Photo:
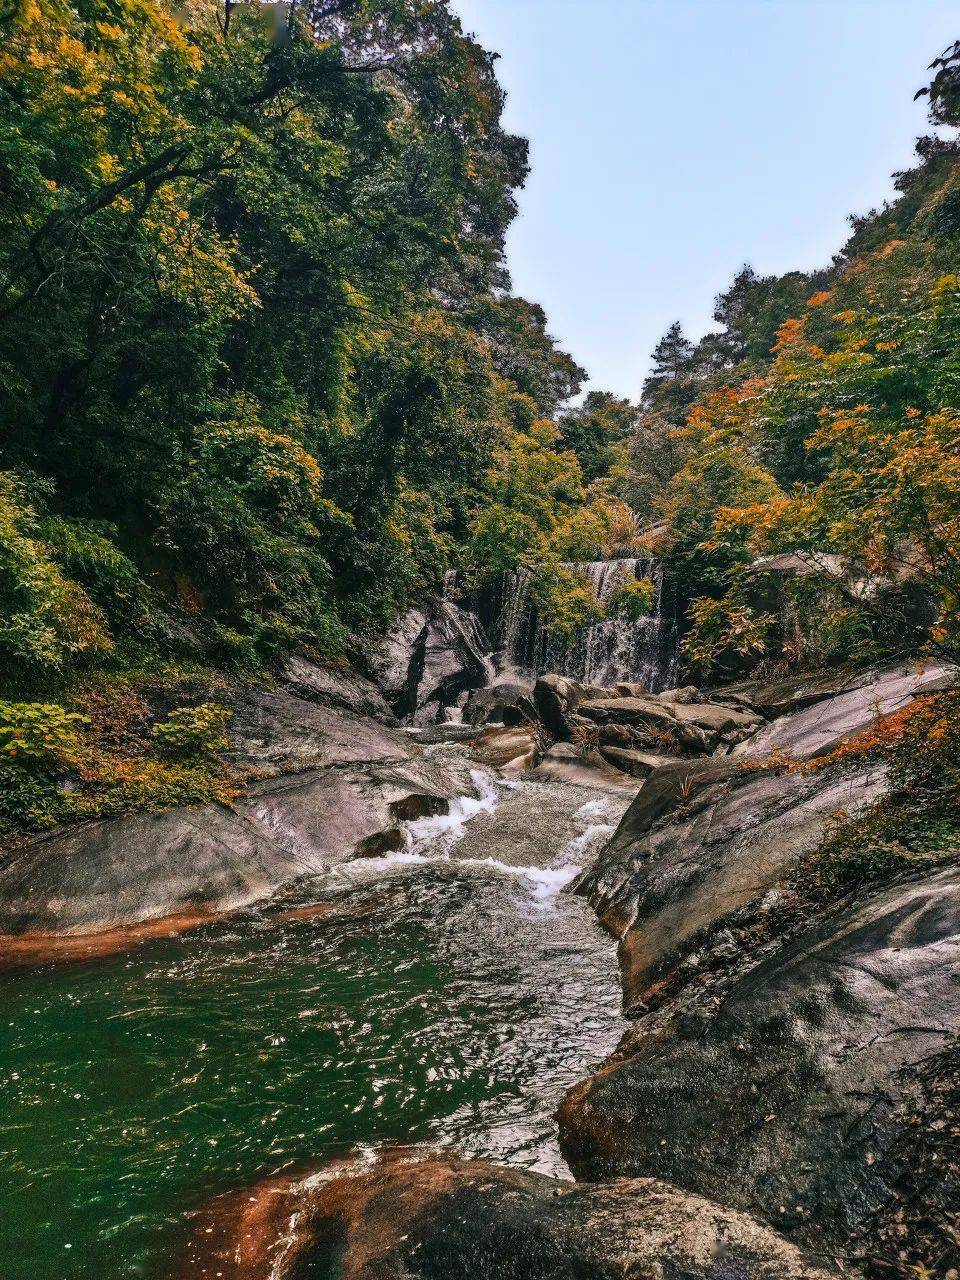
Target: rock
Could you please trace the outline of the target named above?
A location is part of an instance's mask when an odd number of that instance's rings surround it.
[[[402,732],[369,719],[298,697],[283,689],[255,688],[241,690],[233,701],[233,716],[229,728],[233,757],[242,767],[255,769],[259,775],[302,770],[333,765],[405,758],[412,753],[409,741]]]
[[[763,717],[756,713],[710,701],[705,701],[694,704],[677,703],[673,708],[674,714],[681,724],[692,725],[704,730],[718,734],[723,734],[743,729],[749,730],[763,723]]]
[[[306,1177],[280,1176],[244,1191],[223,1196],[201,1214],[179,1280],[285,1280],[334,1274],[343,1280],[633,1280],[648,1276],[690,1280],[807,1280],[831,1275],[774,1232],[745,1216],[651,1179],[634,1179],[605,1186],[576,1186],[522,1170],[440,1156],[419,1159],[394,1153],[379,1165],[347,1164]]]
[[[476,725],[487,723],[504,722],[504,713],[510,709],[522,707],[527,714],[527,719],[536,720],[537,714],[531,697],[532,687],[528,682],[512,680],[499,680],[479,689],[471,691],[464,709],[464,721]]]
[[[421,647],[414,656],[415,669],[420,666],[414,705],[409,712],[420,723],[442,719],[442,709],[454,704],[470,690],[486,684],[493,671],[488,657],[489,645],[481,634],[477,618],[448,601],[440,600],[435,604],[422,640]]]
[[[699,1004],[635,1024],[606,1068],[567,1095],[560,1112],[562,1150],[577,1176],[592,1179],[654,1175],[762,1217],[807,1244],[843,1250],[853,1261],[873,1254],[875,1215],[895,1204],[906,1151],[916,1148],[917,1105],[930,1064],[957,1047],[960,1030],[960,869],[953,867],[896,883],[805,926],[787,946],[734,979],[718,999],[708,989]],[[943,1206],[960,1204],[957,1168],[943,1163]],[[939,1118],[927,1132],[927,1144],[935,1143]]]
[[[447,708],[461,704],[470,690],[483,687],[492,675],[488,644],[476,616],[443,598],[430,600],[423,608],[412,609],[400,619],[371,662],[377,685],[397,716],[403,719],[413,718],[417,723],[442,722]]]
[[[637,778],[645,778],[655,770],[675,763],[676,758],[656,753],[601,744],[599,750],[602,757],[617,768]]]
[[[643,735],[639,735],[629,726],[612,722],[602,726],[597,736],[598,744],[604,746],[630,747]]]
[[[875,671],[825,698],[821,697],[797,712],[781,716],[735,747],[732,752],[733,756],[763,759],[774,753],[801,760],[827,755],[847,739],[862,731],[878,718],[896,712],[919,694],[943,689],[957,682],[957,670],[938,664],[929,664],[920,669],[912,666],[901,666]],[[796,696],[804,697],[801,685]]]
[[[528,771],[536,765],[539,755],[539,745],[534,731],[528,727],[520,726],[511,727],[489,726],[481,732],[474,742],[474,757],[482,763],[509,773],[520,773]]]
[[[688,705],[701,703],[707,700],[704,692],[694,686],[686,686],[678,688],[665,690],[656,695],[663,701],[681,705]]]
[[[654,696],[618,698],[601,697],[582,701],[577,708],[580,715],[603,724],[613,719],[619,724],[636,725],[656,728],[673,727],[676,723],[676,717],[672,708]]]
[[[567,742],[557,742],[546,752],[532,775],[537,778],[568,783],[613,792],[636,791],[636,783],[620,769],[613,766],[598,753],[592,752],[585,755],[572,744]]]
[[[377,687],[396,715],[402,718],[408,716],[415,709],[417,689],[421,678],[428,620],[427,611],[417,608],[410,610],[399,619],[371,658],[371,666]]]
[[[284,683],[289,692],[299,698],[346,710],[355,714],[372,716],[387,720],[392,718],[391,709],[374,683],[347,667],[325,666],[298,656],[290,658],[284,670]]]
[[[533,692],[533,701],[540,721],[551,735],[558,738],[568,738],[570,734],[569,717],[579,708],[580,704],[592,698],[599,698],[609,694],[609,690],[595,686],[586,685],[565,677],[552,674],[537,678]]]
[[[452,780],[430,762],[410,760],[316,770],[257,783],[232,807],[206,805],[88,823],[33,841],[0,870],[0,932],[95,932],[186,912],[223,913],[266,898],[304,876],[319,875],[338,862],[400,846],[399,822],[411,812],[411,800],[422,800],[424,812],[470,788],[465,779]]]
[[[645,989],[681,958],[700,933],[775,885],[803,855],[817,847],[833,814],[841,807],[853,812],[882,793],[885,773],[877,765],[867,765],[853,776],[828,770],[812,775],[763,773],[741,774],[734,763],[712,760],[661,767],[646,781],[618,829],[593,866],[577,881],[576,889],[587,896],[607,926],[618,936],[626,1005],[642,1000]]]
[[[46,835],[20,848],[0,869],[0,933],[86,933],[118,928],[172,915],[226,912],[265,898],[301,877],[315,875],[378,844],[396,845],[399,821],[429,811],[472,789],[467,766],[430,762],[404,734],[356,716],[270,689],[242,691],[231,728],[237,761],[268,775],[249,784],[246,795],[231,806],[209,804],[85,823]]]
[[[848,594],[859,600],[865,601],[873,600],[886,581],[873,576],[862,566],[847,557],[828,553],[827,552],[789,552],[761,557],[748,566],[746,572],[748,576],[761,577],[768,575],[783,578],[819,577],[826,583],[839,582]]]

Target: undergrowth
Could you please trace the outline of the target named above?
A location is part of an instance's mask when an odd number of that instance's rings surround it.
[[[239,793],[227,759],[229,710],[218,701],[229,691],[225,677],[207,668],[157,664],[147,669],[91,674],[63,693],[59,702],[0,701],[0,847],[15,844],[29,834],[84,819],[214,801],[229,803]]]

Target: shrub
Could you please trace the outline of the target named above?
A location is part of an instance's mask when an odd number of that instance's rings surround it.
[[[36,512],[29,499],[24,479],[10,472],[0,472],[0,659],[5,659],[11,676],[57,671],[76,658],[108,652],[113,644],[102,613],[80,585],[65,575],[40,537]]]
[[[820,880],[830,891],[842,891],[917,866],[958,858],[960,849],[960,690],[954,689],[924,697],[888,717],[835,751],[824,763],[875,753],[888,762],[890,793],[854,819],[841,819],[819,849],[815,865]]]
[[[184,759],[211,758],[227,748],[230,742],[224,732],[232,713],[217,703],[208,702],[192,707],[179,708],[170,713],[166,720],[154,726],[152,739],[163,754]]]
[[[19,765],[0,762],[0,833],[14,832],[29,829],[47,829],[55,825],[61,819],[61,793],[55,782],[48,776],[34,774]]]
[[[86,719],[77,713],[67,711],[59,704],[0,702],[0,757],[7,763],[38,771],[54,769],[75,760],[78,749],[77,729]]]
[[[608,614],[620,616],[634,622],[649,614],[655,595],[655,585],[648,579],[634,579],[621,580],[614,588],[608,601],[607,610]]]
[[[748,660],[757,660],[765,654],[770,634],[776,622],[774,615],[757,610],[733,598],[717,599],[702,597],[692,600],[690,608],[691,628],[683,642],[683,649],[690,667],[703,673],[714,672],[735,673],[747,665]]]

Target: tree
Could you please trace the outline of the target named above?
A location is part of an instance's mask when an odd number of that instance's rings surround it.
[[[558,423],[564,446],[572,450],[579,460],[585,481],[589,483],[608,474],[618,461],[618,448],[628,437],[636,424],[637,410],[628,400],[619,398],[608,392],[592,391],[587,394],[582,405],[562,415]]]

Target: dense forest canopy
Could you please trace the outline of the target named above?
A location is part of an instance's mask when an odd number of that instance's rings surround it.
[[[734,674],[748,664],[801,665],[886,652],[956,651],[960,610],[960,363],[960,144],[934,136],[920,140],[916,167],[896,176],[897,198],[853,222],[850,240],[824,270],[764,278],[745,265],[716,304],[716,329],[694,344],[675,323],[657,346],[639,405],[597,390],[575,403],[586,373],[552,340],[542,308],[512,293],[503,244],[527,170],[527,143],[505,131],[494,57],[467,35],[444,0],[325,0],[288,6],[159,0],[9,0],[0,15],[0,693],[65,698],[86,672],[129,669],[158,657],[252,670],[296,649],[361,659],[367,642],[455,566],[477,579],[525,566],[546,624],[566,634],[599,608],[570,562],[647,548],[659,553],[685,604],[687,664],[708,674]],[[960,124],[960,45],[936,61],[928,98],[934,125]],[[793,555],[795,571],[772,585],[762,565]]]

